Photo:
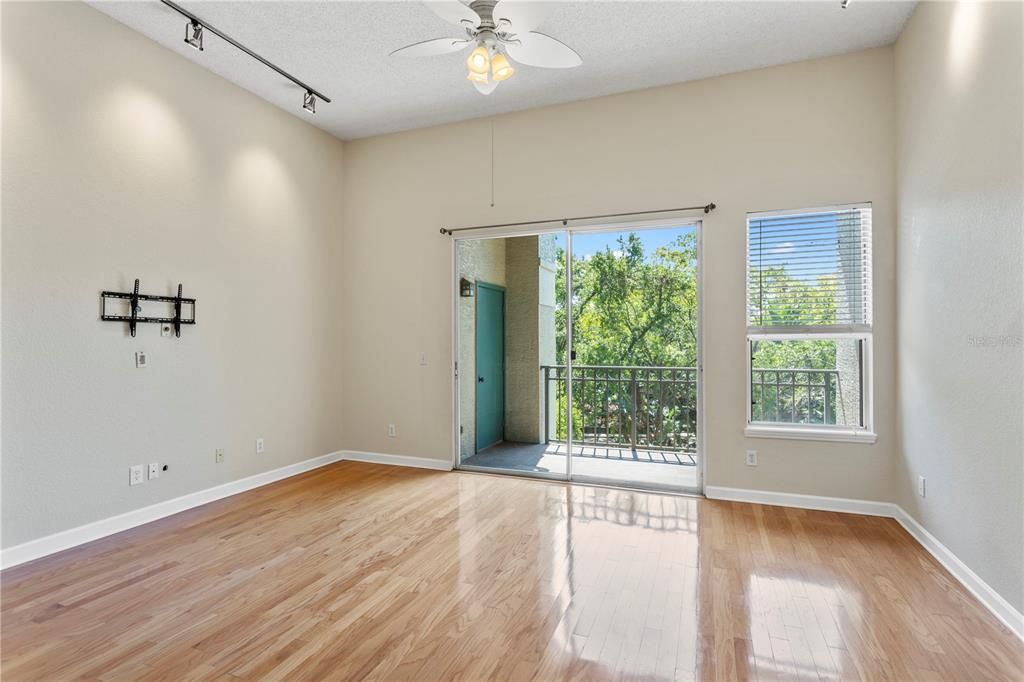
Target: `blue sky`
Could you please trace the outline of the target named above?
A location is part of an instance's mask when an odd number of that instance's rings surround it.
[[[584,258],[609,248],[614,251],[619,249],[617,241],[619,237],[629,234],[629,230],[622,232],[610,232],[573,234],[573,254],[575,258]],[[667,245],[682,235],[694,231],[693,226],[683,228],[672,228],[639,230],[635,231],[644,246],[644,253],[649,256],[656,248]],[[564,245],[564,240],[560,236],[559,241],[560,245]]]
[[[769,217],[755,220],[748,237],[752,260],[764,267],[784,267],[790,276],[812,283],[816,282],[820,276],[835,273],[838,267],[837,239],[841,236],[849,242],[849,233],[855,228],[845,223],[841,228],[836,213],[830,213]],[[857,248],[853,244],[843,247],[849,249]],[[759,223],[764,231],[756,229]]]

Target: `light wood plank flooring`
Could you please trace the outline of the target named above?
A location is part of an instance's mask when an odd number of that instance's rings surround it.
[[[1020,680],[1024,675],[1021,644],[892,520],[733,503],[465,473],[440,473],[345,462],[302,475],[2,573],[2,676],[4,680],[383,679],[751,679]]]

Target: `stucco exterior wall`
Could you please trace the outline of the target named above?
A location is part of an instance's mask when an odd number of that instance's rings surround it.
[[[476,389],[475,354],[475,314],[476,298],[474,289],[474,297],[460,297],[458,302],[459,338],[460,436],[460,451],[462,459],[475,455],[475,395]],[[461,240],[457,245],[457,259],[459,276],[475,282],[480,281],[506,287],[506,271],[505,262],[506,240],[502,239]]]

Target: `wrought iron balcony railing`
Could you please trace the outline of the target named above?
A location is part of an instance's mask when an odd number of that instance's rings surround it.
[[[573,443],[579,445],[695,453],[697,422],[697,369],[692,367],[654,367],[573,365]],[[751,379],[753,421],[784,423],[835,424],[839,370],[753,369]],[[563,442],[567,440],[565,391],[567,368],[563,365],[545,365],[540,368],[543,376],[546,442]]]
[[[695,368],[573,365],[573,440],[575,444],[691,453],[696,451],[697,388]],[[565,401],[567,368],[563,365],[548,365],[540,367],[544,377],[546,434],[548,442],[564,442],[567,437]]]
[[[807,424],[836,424],[837,394],[840,382],[838,370],[787,369],[753,369],[751,377],[751,421],[756,422]]]

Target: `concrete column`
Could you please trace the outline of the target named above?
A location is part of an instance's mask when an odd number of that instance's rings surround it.
[[[543,416],[542,384],[540,370],[540,260],[537,236],[508,238],[506,245],[506,354],[506,440],[527,443],[539,443],[544,441],[542,424]]]
[[[556,235],[548,234],[539,236],[539,287],[538,364],[542,366],[556,364],[556,326],[555,315],[558,302],[556,298],[557,256]],[[545,419],[545,414],[551,415],[545,440],[554,440],[557,421],[557,387],[553,380],[547,388],[544,383],[544,374],[540,375],[542,408],[541,419]],[[548,396],[547,408],[545,411],[543,403],[546,387]],[[543,436],[544,423],[542,420],[541,427]],[[555,377],[554,370],[550,376]]]

